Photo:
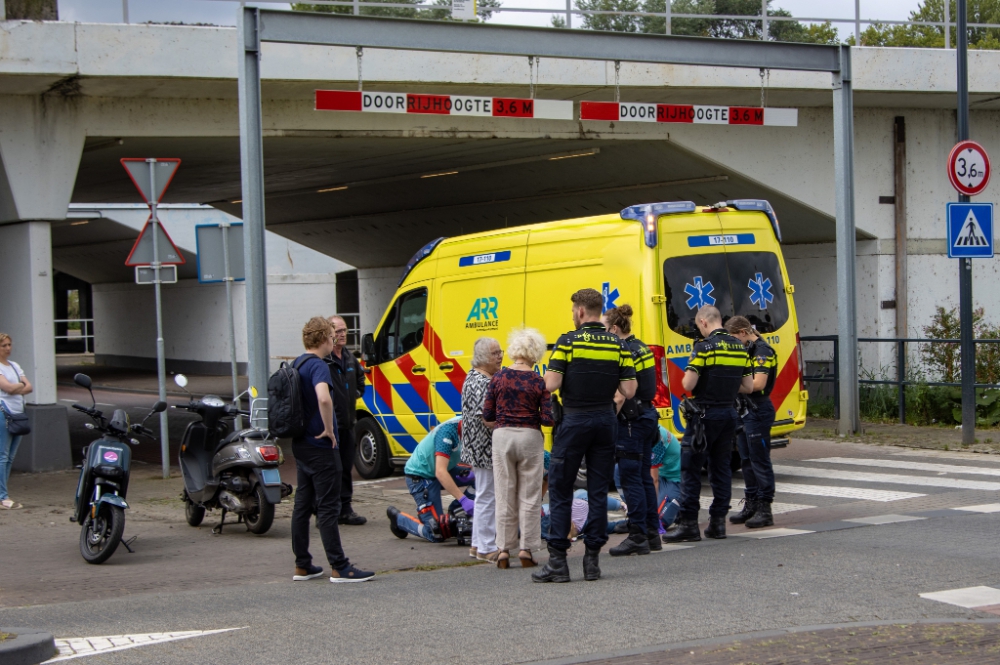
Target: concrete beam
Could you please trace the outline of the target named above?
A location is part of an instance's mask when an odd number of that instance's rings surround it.
[[[0,223],[23,220],[61,220],[65,218],[76,180],[77,171],[85,139],[85,133],[79,122],[76,104],[72,100],[57,96],[28,97],[24,96],[0,96]]]

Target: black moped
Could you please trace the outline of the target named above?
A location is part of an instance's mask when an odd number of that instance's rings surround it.
[[[92,564],[101,564],[113,555],[120,543],[131,549],[122,539],[125,523],[126,495],[130,476],[131,452],[129,445],[140,444],[132,435],[152,436],[153,432],[144,426],[149,417],[166,409],[167,403],[158,400],[141,424],[132,425],[125,410],[116,408],[109,422],[97,408],[90,377],[84,374],[76,374],[73,381],[78,385],[89,390],[93,404],[90,408],[74,403],[73,408],[89,416],[95,422],[84,425],[89,429],[101,432],[102,436],[84,449],[84,459],[77,488],[74,515],[69,519],[81,525],[80,550],[85,561]]]

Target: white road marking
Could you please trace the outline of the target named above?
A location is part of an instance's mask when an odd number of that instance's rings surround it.
[[[1000,605],[1000,589],[986,586],[979,586],[936,592],[918,594],[922,598],[954,605],[969,609]]]
[[[879,525],[923,520],[927,518],[894,514],[883,515],[857,518],[844,519],[843,521],[872,525]]]
[[[967,480],[962,479],[859,472],[780,465],[774,465],[774,473],[783,475],[848,481],[899,484],[915,486],[939,487],[955,489],[994,491],[1000,491],[1000,482]]]
[[[916,462],[897,460],[851,458],[832,457],[806,460],[808,462],[863,466],[946,473],[993,476],[1000,477],[1000,468],[933,463]]]
[[[398,476],[391,476],[383,478],[372,480],[359,481],[351,483],[354,486],[362,486],[375,484],[387,482],[394,480],[401,480],[402,478]]]
[[[690,549],[695,546],[690,545],[670,544],[664,543],[661,550],[658,550],[654,552],[663,552],[676,551],[686,549]]]
[[[233,631],[245,629],[246,627],[200,631],[192,631],[127,635],[56,639],[55,644],[59,652],[57,656],[45,662],[45,664],[139,647]]]
[[[815,506],[798,504],[774,502],[771,507],[772,509],[772,514],[780,514],[792,512],[800,510],[815,508]],[[709,495],[702,494],[700,497],[700,507],[703,509],[708,509],[713,501],[713,498],[709,492]],[[732,510],[738,510],[737,505],[737,500],[735,499],[731,502]],[[734,487],[734,498],[736,495],[736,490]]]
[[[774,528],[740,533],[735,533],[734,536],[758,539],[765,539],[779,537],[799,535],[814,533],[814,531],[788,528]]]
[[[776,493],[804,494],[808,495],[888,502],[925,496],[924,494],[896,491],[849,487],[813,485],[776,482]]]
[[[889,451],[888,454],[895,457],[921,457],[962,460],[979,462],[985,460],[994,461],[1000,463],[1000,458],[995,458],[989,455],[978,453],[953,451],[901,449],[899,450]]]
[[[995,503],[991,504],[984,504],[972,506],[954,507],[951,510],[962,511],[966,511],[986,514],[989,513],[995,513],[1000,512],[1000,503]]]

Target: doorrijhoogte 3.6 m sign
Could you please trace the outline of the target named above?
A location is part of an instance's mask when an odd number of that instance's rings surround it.
[[[440,115],[575,120],[574,101],[409,93],[326,90],[316,90],[315,110],[408,114],[433,114]],[[675,123],[773,126],[797,126],[798,110],[793,108],[748,107],[581,101],[579,109],[579,119],[593,121]]]

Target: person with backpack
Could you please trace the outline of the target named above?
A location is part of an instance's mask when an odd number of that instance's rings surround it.
[[[343,317],[335,315],[328,318],[333,327],[335,339],[334,351],[324,359],[329,368],[333,388],[331,392],[334,402],[334,407],[337,424],[338,451],[342,462],[341,511],[338,524],[359,526],[367,523],[367,518],[355,512],[352,506],[353,488],[352,472],[356,453],[356,444],[354,430],[356,419],[356,403],[360,396],[364,394],[366,381],[364,372],[359,362],[352,352],[346,348],[348,339],[348,327]]]
[[[332,353],[335,343],[333,327],[324,317],[312,317],[303,328],[302,337],[306,352],[295,360],[290,368],[283,365],[269,383],[269,416],[275,416],[271,426],[292,435],[292,447],[297,469],[297,482],[292,519],[292,548],[296,560],[293,581],[304,581],[324,576],[323,567],[313,565],[309,547],[310,518],[315,507],[318,528],[331,570],[330,582],[361,582],[373,579],[374,573],[357,569],[349,561],[342,548],[338,524],[341,511],[342,462],[337,447],[337,425],[331,394],[331,375],[324,358]]]

